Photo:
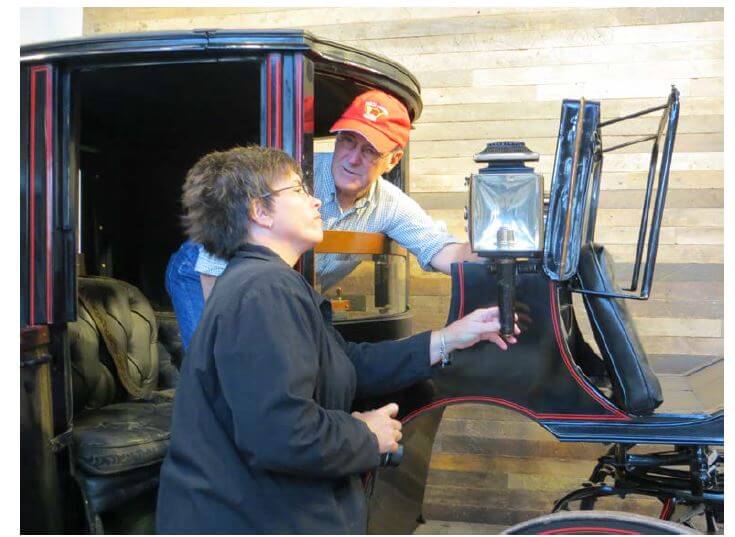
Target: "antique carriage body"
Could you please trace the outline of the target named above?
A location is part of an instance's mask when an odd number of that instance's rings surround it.
[[[168,443],[168,424],[182,346],[163,282],[167,258],[182,242],[178,198],[186,170],[206,152],[252,143],[282,148],[300,161],[308,179],[312,175],[315,147],[329,148],[328,128],[354,96],[368,88],[381,88],[405,102],[413,121],[421,114],[420,87],[411,74],[390,60],[322,40],[302,31],[203,31],[118,35],[27,46],[21,49],[21,524],[23,532],[103,531],[150,532],[158,471]],[[518,191],[540,196],[544,189],[522,161],[533,160],[521,146],[494,145],[477,158],[490,166],[470,177],[469,232],[476,250],[488,256],[488,262],[454,265],[449,322],[479,307],[499,303],[532,319],[519,343],[504,354],[485,344],[454,353],[452,367],[438,370],[432,380],[385,399],[399,401],[404,427],[405,458],[398,468],[382,468],[367,478],[371,533],[413,532],[419,520],[433,442],[445,405],[476,402],[502,406],[527,416],[563,441],[613,443],[613,448],[593,472],[591,484],[558,501],[558,510],[579,499],[586,509],[604,495],[646,494],[661,499],[668,519],[677,506],[705,513],[710,530],[723,517],[722,458],[711,446],[723,445],[723,411],[670,414],[656,410],[662,395],[625,307],[624,298],[646,299],[650,291],[679,110],[678,93],[674,89],[665,105],[641,113],[663,111],[659,131],[645,140],[654,143],[631,291],[621,292],[611,272],[612,259],[593,239],[605,151],[599,103],[571,100],[563,102],[556,159],[548,200],[514,197],[510,217],[492,207],[511,183],[531,185]],[[315,251],[304,256],[297,267],[313,281],[315,256],[333,252],[361,256],[362,264],[338,289],[320,289],[333,299],[338,328],[347,339],[369,341],[410,335],[406,251],[375,234],[332,233]],[[583,296],[599,350],[593,350],[580,333],[572,304],[572,293]],[[673,445],[674,449],[641,457],[628,449],[637,443]],[[389,179],[406,191],[408,157]],[[510,252],[505,246],[524,234],[533,240]],[[498,240],[485,247],[484,224]],[[498,213],[504,228],[523,222],[515,231],[496,227]],[[383,401],[360,402],[368,408]]]
[[[451,404],[486,403],[516,411],[539,424],[561,441],[612,444],[593,470],[587,484],[556,501],[553,511],[567,511],[572,506],[591,511],[599,498],[643,495],[661,500],[661,522],[635,519],[622,514],[560,513],[508,529],[509,533],[674,533],[691,531],[680,524],[670,525],[672,519],[711,533],[720,532],[724,516],[724,455],[717,449],[724,444],[723,392],[712,379],[717,370],[695,372],[690,380],[699,400],[691,408],[671,410],[662,404],[669,396],[651,367],[625,300],[647,300],[651,294],[679,113],[679,91],[673,86],[666,103],[603,122],[600,102],[568,99],[562,102],[556,151],[548,198],[544,200],[543,178],[527,164],[540,158],[521,142],[493,142],[474,157],[484,168],[468,176],[469,197],[466,215],[472,249],[488,262],[452,265],[452,295],[447,324],[480,307],[500,306],[501,332],[511,334],[515,311],[523,331],[518,343],[504,352],[487,342],[452,353],[453,367],[437,370],[427,397],[403,420],[407,459],[425,459],[444,408]],[[650,143],[651,154],[645,194],[641,210],[636,255],[625,287],[612,256],[595,237],[605,153],[640,143]],[[393,505],[420,515],[422,474],[415,464],[379,470],[373,498],[374,519],[401,522],[404,533],[416,526],[406,517],[395,516]],[[604,127],[652,113],[661,113],[656,132],[613,146],[605,147]],[[573,298],[579,297],[589,320],[592,337],[586,341],[575,314]],[[643,453],[632,450],[637,444],[671,446]],[[400,486],[406,481],[413,481],[413,487]]]
[[[258,144],[281,148],[301,162],[307,180],[312,180],[314,144],[331,152],[328,129],[357,93],[377,87],[403,100],[414,120],[422,112],[418,83],[404,68],[383,58],[322,40],[302,31],[200,31],[106,36],[21,47],[21,529],[25,532],[152,530],[150,515],[159,465],[167,444],[171,397],[182,349],[164,282],[167,259],[184,239],[180,221],[179,193],[187,169],[206,153],[239,145]],[[313,279],[315,256],[329,251],[357,255],[362,263],[340,289],[321,290],[336,299],[338,326],[348,340],[370,340],[404,337],[412,332],[407,292],[408,253],[378,234],[329,234],[318,251],[303,256],[298,269]],[[408,158],[391,173],[390,180],[405,190]]]

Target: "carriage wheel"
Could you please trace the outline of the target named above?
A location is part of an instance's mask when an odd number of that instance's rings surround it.
[[[603,535],[668,534],[699,534],[695,530],[683,525],[646,516],[612,511],[573,511],[571,512],[560,512],[535,518],[506,529],[502,534],[569,535],[592,535],[599,534]]]

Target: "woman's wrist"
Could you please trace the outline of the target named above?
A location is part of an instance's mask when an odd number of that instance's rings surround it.
[[[432,366],[441,362],[445,365],[448,365],[447,361],[449,353],[453,350],[447,327],[437,330],[431,332],[430,347],[430,363]]]

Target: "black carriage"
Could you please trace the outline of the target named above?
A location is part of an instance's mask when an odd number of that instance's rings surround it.
[[[452,353],[453,366],[435,372],[427,398],[403,418],[406,458],[425,462],[444,407],[461,403],[487,403],[512,410],[535,421],[562,442],[595,442],[611,445],[592,472],[588,482],[556,501],[553,511],[592,510],[599,498],[647,496],[660,499],[662,524],[621,513],[559,513],[510,528],[509,533],[675,533],[691,529],[667,523],[672,520],[712,533],[721,532],[724,519],[724,422],[723,393],[709,392],[704,373],[699,393],[711,407],[676,413],[657,411],[667,394],[651,368],[625,301],[650,298],[679,114],[679,92],[675,87],[662,105],[606,121],[601,120],[601,102],[569,99],[563,102],[549,199],[543,200],[543,179],[527,164],[540,158],[521,142],[493,142],[474,157],[484,168],[468,176],[469,200],[466,215],[472,248],[488,262],[455,264],[452,268],[452,296],[447,324],[482,306],[499,305],[503,332],[511,334],[515,313],[524,332],[517,343],[504,353],[488,342]],[[613,257],[594,237],[606,153],[639,142],[651,144],[651,156],[634,263],[623,290]],[[412,466],[379,470],[373,498],[372,521],[388,520],[401,525],[401,532],[412,532],[417,523],[404,513],[414,514],[420,522],[426,472],[416,461]],[[609,148],[604,145],[605,126],[653,113],[661,113],[657,132]],[[573,295],[581,296],[595,342],[585,341],[573,307]],[[639,453],[632,448],[640,444],[661,446],[660,451]],[[400,485],[411,480],[411,489]],[[393,530],[381,524],[379,531]],[[401,517],[393,506],[400,505]]]
[[[309,178],[315,147],[328,146],[327,129],[353,97],[367,88],[378,87],[402,99],[414,121],[422,112],[418,83],[404,68],[385,59],[299,32],[204,31],[119,35],[28,46],[21,48],[21,524],[22,532],[105,531],[150,532],[159,466],[168,444],[168,424],[181,350],[175,319],[163,285],[166,260],[182,240],[178,198],[185,171],[204,153],[250,143],[281,147],[300,161]],[[452,367],[438,370],[433,379],[395,396],[403,411],[405,456],[402,465],[367,476],[371,533],[409,533],[418,525],[434,437],[445,405],[472,402],[500,405],[530,417],[562,441],[611,443],[610,451],[594,470],[588,485],[560,500],[555,509],[593,508],[596,498],[607,495],[649,494],[662,500],[664,519],[678,508],[676,521],[703,511],[710,531],[723,519],[722,457],[714,448],[723,444],[723,412],[680,414],[656,413],[662,395],[622,300],[649,297],[678,115],[678,93],[674,90],[665,105],[642,113],[663,111],[660,129],[648,139],[654,146],[632,286],[621,292],[611,271],[612,259],[593,237],[605,151],[599,102],[564,101],[549,202],[537,199],[543,188],[527,162],[537,158],[521,144],[492,144],[476,158],[488,167],[470,177],[470,238],[489,262],[453,266],[450,322],[479,306],[499,303],[509,320],[517,310],[526,328],[520,342],[504,355],[485,345],[454,353]],[[363,256],[364,262],[340,288],[321,290],[332,297],[339,330],[352,341],[395,338],[410,334],[406,252],[380,235],[333,233],[298,266],[313,281],[314,255],[337,252]],[[583,340],[572,306],[573,292],[582,295],[600,353]],[[643,456],[629,452],[639,443],[671,445],[672,449]],[[505,186],[524,183],[516,203],[497,203]],[[405,191],[408,158],[390,178]]]
[[[239,145],[258,144],[282,148],[299,161],[310,181],[315,146],[331,152],[329,128],[355,96],[369,88],[379,88],[400,98],[415,120],[422,110],[418,83],[404,68],[383,58],[322,40],[302,31],[201,31],[105,36],[21,47],[21,528],[23,532],[108,531],[151,531],[159,466],[168,444],[171,405],[182,349],[176,321],[163,283],[167,260],[183,240],[179,199],[185,173],[203,154]],[[334,299],[336,323],[346,338],[358,341],[409,336],[412,316],[408,309],[408,253],[381,235],[337,232],[327,235],[317,251],[301,258],[298,269],[313,280],[314,256],[331,251],[360,256],[361,264],[339,288],[321,290]],[[408,159],[404,159],[389,179],[405,190]]]

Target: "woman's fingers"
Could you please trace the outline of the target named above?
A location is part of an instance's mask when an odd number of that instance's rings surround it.
[[[386,416],[394,417],[398,414],[399,406],[395,403],[390,403],[376,410],[376,412],[382,413],[388,415]]]
[[[488,341],[494,342],[499,348],[503,350],[507,350],[508,346],[504,339],[497,333],[489,334]]]
[[[489,308],[479,308],[475,310],[465,317],[474,320],[478,320],[484,322],[488,322],[499,318],[498,307],[491,307]]]

